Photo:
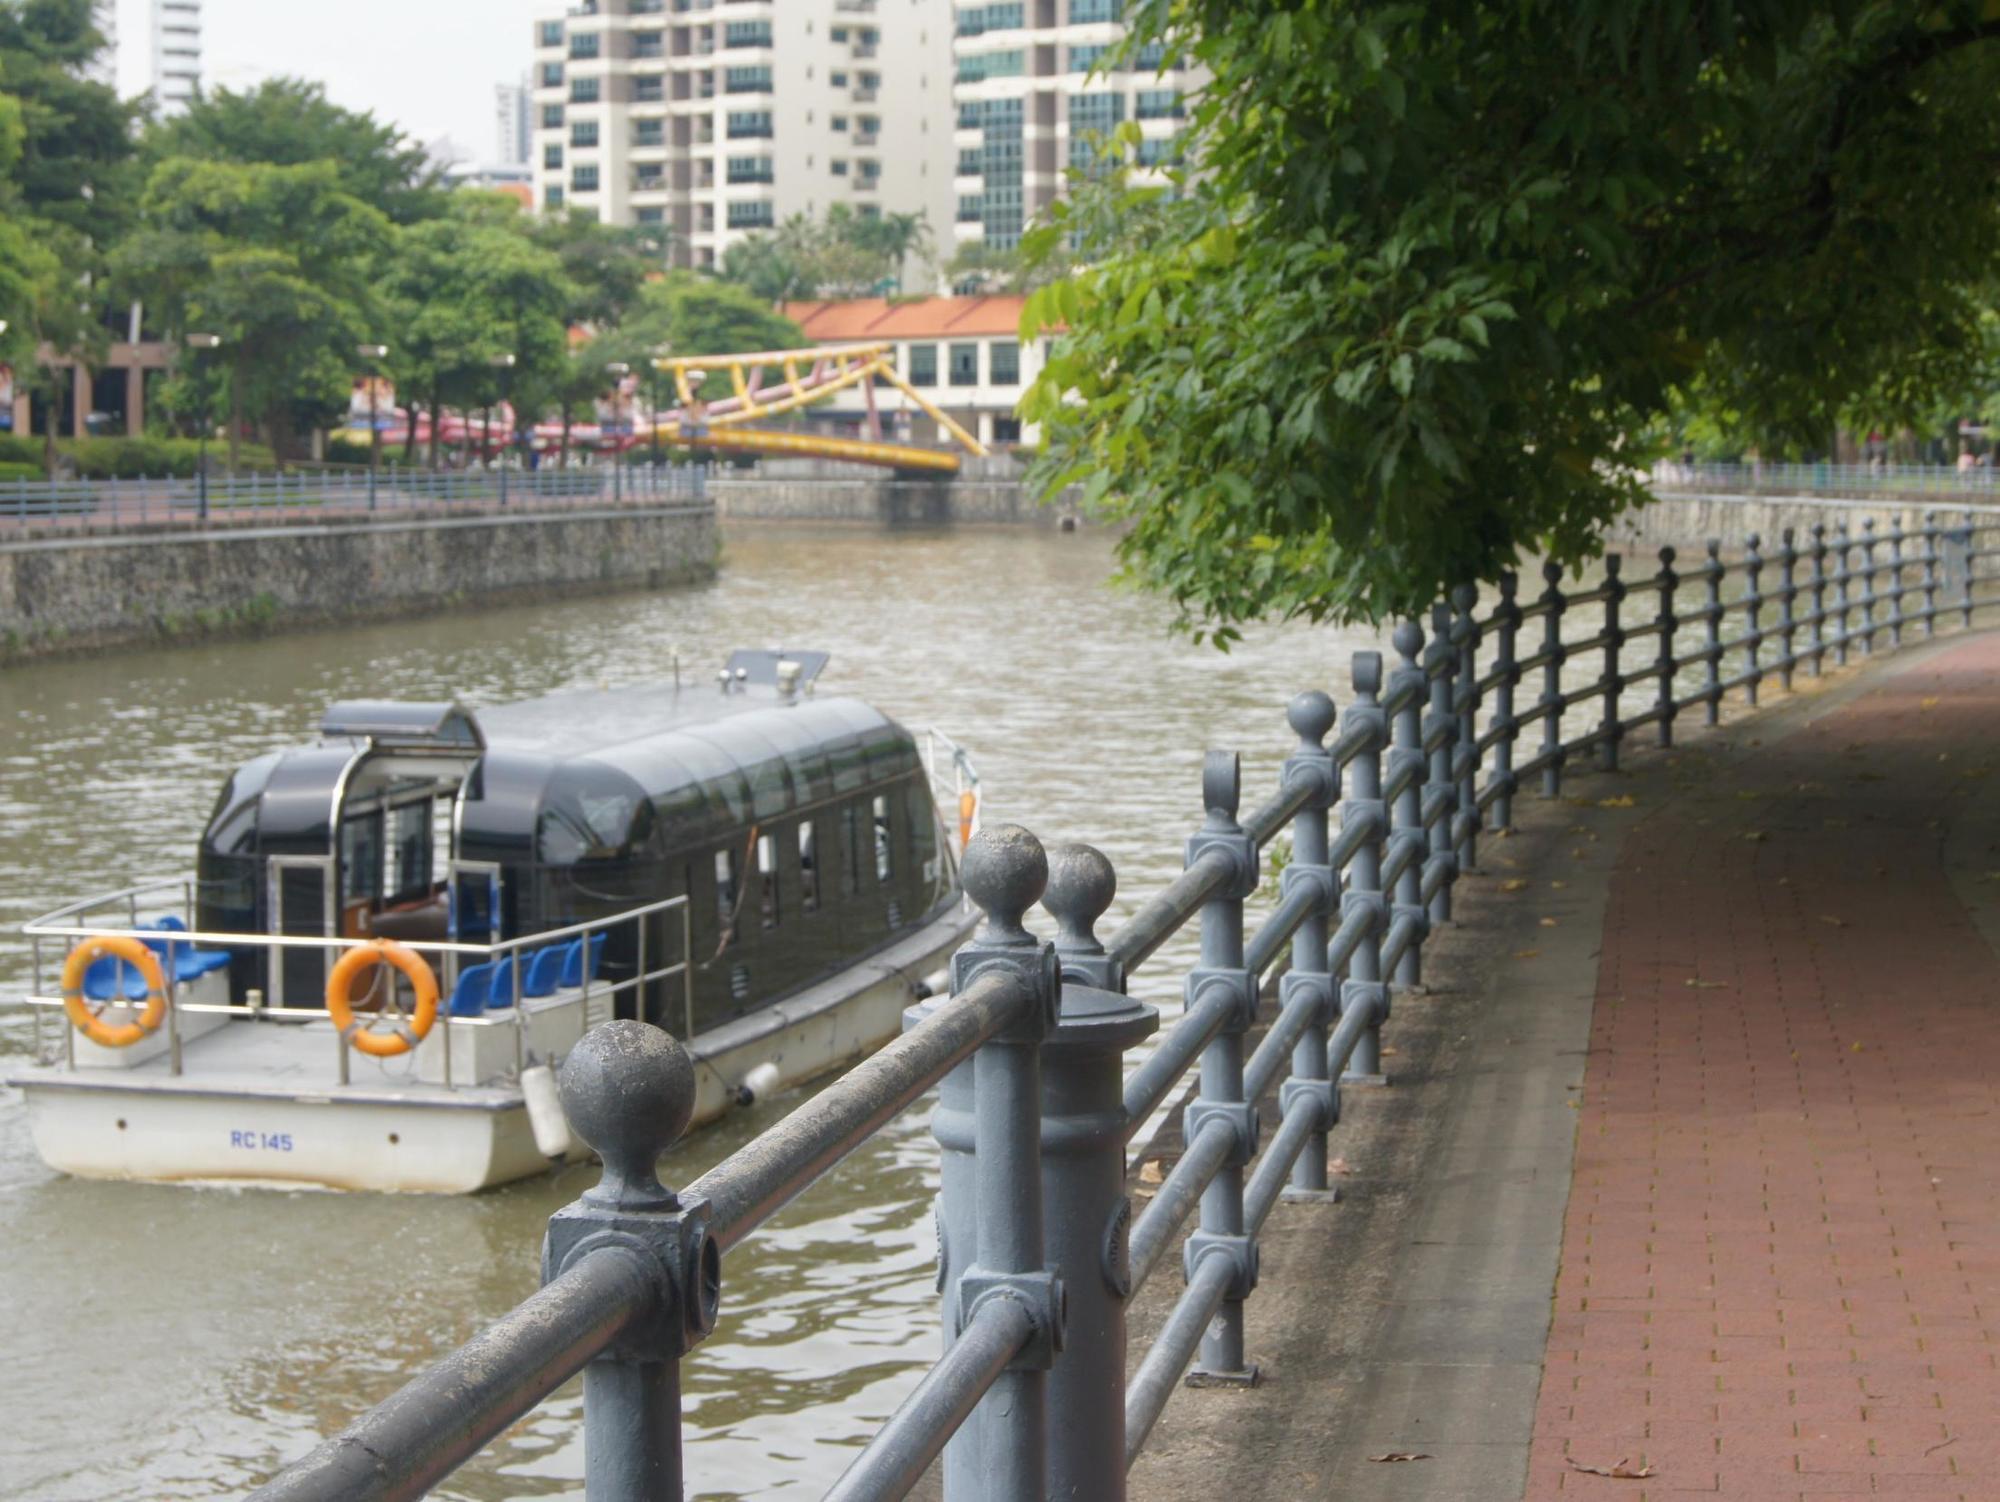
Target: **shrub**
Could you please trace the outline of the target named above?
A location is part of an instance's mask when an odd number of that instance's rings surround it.
[[[0,459],[0,483],[10,483],[23,480],[33,481],[42,479],[44,472],[41,462],[23,463],[8,459]]]

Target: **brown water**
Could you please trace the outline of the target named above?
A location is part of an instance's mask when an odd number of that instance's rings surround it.
[[[913,727],[936,723],[968,744],[987,780],[989,816],[1101,847],[1116,863],[1123,892],[1111,920],[1180,869],[1182,839],[1199,821],[1199,761],[1206,746],[1243,752],[1247,808],[1269,793],[1290,741],[1282,709],[1300,687],[1327,687],[1345,704],[1348,654],[1363,637],[1301,627],[1261,633],[1227,656],[1171,638],[1160,603],[1106,586],[1111,548],[1100,535],[740,528],[729,533],[723,575],[709,587],[11,669],[0,678],[0,922],[6,928],[69,897],[184,868],[223,774],[251,754],[307,739],[327,701],[357,696],[506,701],[577,683],[666,677],[676,647],[689,673],[713,671],[732,646],[774,644],[831,649],[827,687],[863,696]],[[34,1157],[18,1092],[0,1090],[0,1497],[56,1502],[238,1495],[530,1291],[544,1218],[590,1181],[582,1169],[461,1200],[97,1184],[54,1177]],[[912,1385],[937,1351],[931,1220],[936,1157],[920,1106],[728,1260],[721,1327],[688,1363],[686,1421],[693,1495],[711,1497],[817,1497]],[[436,1495],[472,1499],[581,1496],[580,1407],[573,1387],[542,1407]],[[681,1146],[663,1172],[684,1183],[797,1102],[794,1098],[739,1114]],[[1133,989],[1176,1012],[1183,940],[1149,965]],[[27,1055],[32,1033],[24,1008],[0,1004],[0,1068]],[[0,938],[0,997],[27,989],[26,950]]]

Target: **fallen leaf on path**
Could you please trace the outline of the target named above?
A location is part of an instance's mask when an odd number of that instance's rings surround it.
[[[1539,956],[1540,950],[1531,948],[1518,951],[1513,955],[1517,959],[1527,959]]]
[[[1648,1479],[1655,1473],[1650,1465],[1631,1466],[1628,1460],[1623,1459],[1610,1466],[1591,1465],[1566,1457],[1566,1463],[1573,1469],[1580,1472],[1617,1479]]]
[[[1543,917],[1539,920],[1540,926],[1547,928],[1553,928],[1558,926],[1558,920],[1552,917]]]
[[[1433,1458],[1430,1454],[1414,1452],[1389,1452],[1367,1457],[1369,1461],[1377,1463],[1395,1463],[1421,1461]]]
[[[1328,1173],[1338,1175],[1349,1175],[1353,1171],[1345,1159],[1337,1156],[1328,1162]]]
[[[1605,808],[1624,808],[1636,806],[1636,799],[1627,793],[1600,799],[1597,806]]]
[[[1503,881],[1500,888],[1504,892],[1517,892],[1527,889],[1531,884],[1527,878],[1512,878]]]
[[[1156,1185],[1162,1183],[1164,1177],[1161,1166],[1157,1160],[1149,1160],[1141,1166],[1138,1177],[1141,1184],[1152,1184]]]
[[[1751,842],[1765,842],[1770,838],[1767,831],[1748,831],[1744,836],[1745,840]]]
[[[1926,696],[1920,700],[1920,709],[1927,711],[1937,706],[1940,701],[1939,696]]]
[[[1687,988],[1702,989],[1716,989],[1727,988],[1729,983],[1716,981],[1710,981],[1691,976],[1686,979],[1684,983]]]
[[[1848,927],[1848,920],[1831,915],[1823,914],[1819,916],[1819,922],[1838,928]]]

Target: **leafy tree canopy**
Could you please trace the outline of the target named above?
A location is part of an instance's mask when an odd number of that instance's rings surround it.
[[[144,134],[144,149],[151,162],[177,157],[230,163],[295,166],[324,161],[339,165],[345,192],[404,225],[443,211],[444,193],[424,152],[392,125],[377,121],[372,114],[350,111],[329,101],[321,84],[294,78],[277,78],[240,92],[224,88],[202,94],[184,112],[153,122]]]
[[[928,222],[919,214],[862,215],[846,204],[835,204],[821,221],[794,214],[774,231],[748,236],[725,250],[719,273],[721,279],[741,285],[767,303],[824,297],[855,297],[891,293],[901,285],[910,258],[928,258],[932,240]]]
[[[604,342],[607,359],[624,359],[638,369],[663,349],[677,355],[730,354],[800,347],[805,338],[797,323],[775,312],[753,293],[741,287],[688,271],[673,271],[646,284],[624,325]]]
[[[131,112],[110,87],[84,74],[106,44],[95,26],[93,0],[0,0],[0,84],[13,103],[0,111],[0,137],[12,137],[16,147],[9,170],[17,212],[62,225],[101,247],[119,230],[132,186]]]
[[[1129,572],[1175,599],[1187,624],[1225,644],[1258,617],[1354,618],[1415,610],[1451,581],[1494,575],[1534,548],[1568,561],[1590,553],[1606,520],[1645,497],[1633,471],[1644,435],[1679,403],[1697,400],[1762,433],[1827,435],[1840,418],[1896,424],[1971,386],[1988,355],[1980,318],[2000,262],[2000,108],[2000,5],[1993,0],[1608,0],[1583,7],[1568,0],[1149,0],[1131,8],[1130,49],[1160,42],[1212,76],[1190,113],[1188,137],[1203,170],[1163,191],[1110,174],[1030,240],[1037,256],[1085,254],[1092,266],[1033,295],[1023,330],[1069,329],[1023,410],[1048,433],[1047,480],[1080,482],[1133,524],[1124,546]]]
[[[570,312],[571,321],[601,328],[615,324],[632,308],[647,278],[665,266],[665,247],[657,228],[612,226],[601,223],[594,214],[572,208],[565,214],[549,214],[528,223],[528,230],[537,243],[557,256],[576,296]]]

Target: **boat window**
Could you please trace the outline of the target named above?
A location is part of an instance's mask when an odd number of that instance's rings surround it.
[[[426,799],[392,808],[389,815],[388,872],[384,892],[390,901],[400,901],[427,895],[432,885],[432,841],[431,820],[432,800]]]
[[[889,799],[884,795],[877,795],[873,801],[873,816],[876,874],[878,882],[887,882],[893,874],[893,856]]]
[[[767,929],[776,927],[779,920],[779,905],[776,839],[772,834],[759,835],[757,843],[757,856],[760,884],[762,926]]]
[[[345,819],[341,825],[340,851],[342,896],[344,901],[371,900],[380,894],[383,855],[380,812],[371,812]]]
[[[798,824],[797,829],[801,883],[801,910],[807,912],[817,911],[819,904],[816,847],[816,821],[807,817]]]
[[[863,848],[860,833],[860,813],[858,805],[850,803],[841,809],[843,843],[846,857],[843,869],[843,895],[854,896],[859,890]]]
[[[714,857],[718,920],[722,948],[734,940],[734,923],[737,901],[736,858],[733,849],[726,847],[716,851]]]

